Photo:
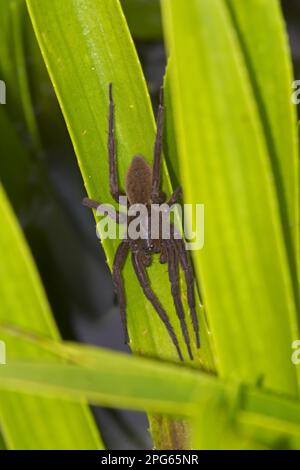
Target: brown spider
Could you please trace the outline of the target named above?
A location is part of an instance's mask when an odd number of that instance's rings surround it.
[[[152,304],[165,326],[181,360],[183,359],[177,338],[167,314],[156,295],[152,291],[146,269],[151,263],[153,254],[160,253],[160,263],[168,263],[168,272],[175,307],[190,358],[193,359],[187,326],[180,294],[179,277],[179,261],[185,274],[187,289],[187,295],[196,341],[197,348],[200,347],[198,320],[195,308],[194,287],[194,277],[183,239],[174,237],[174,230],[172,230],[170,239],[161,239],[161,230],[159,229],[160,237],[152,240],[149,232],[146,238],[131,239],[127,233],[127,238],[122,240],[117,249],[113,263],[112,274],[115,287],[118,295],[121,315],[125,338],[125,343],[129,343],[126,314],[126,307],[125,294],[121,274],[129,249],[132,253],[132,264],[145,296]],[[148,219],[151,223],[150,204],[160,204],[166,200],[166,196],[160,190],[160,178],[162,155],[162,136],[164,121],[163,92],[161,88],[159,109],[157,119],[157,131],[154,149],[154,157],[153,168],[150,167],[142,156],[134,156],[126,176],[126,193],[129,203],[128,207],[134,204],[145,204],[148,211]],[[117,172],[114,127],[114,104],[112,94],[112,84],[109,84],[109,121],[108,140],[109,162],[109,174],[110,192],[115,201],[119,202],[119,197],[125,195],[119,190]],[[89,208],[96,209],[101,204],[88,198],[84,198],[83,204]],[[177,188],[167,203],[171,207],[176,201],[181,192],[181,188]],[[115,221],[120,224],[120,213],[117,212]]]

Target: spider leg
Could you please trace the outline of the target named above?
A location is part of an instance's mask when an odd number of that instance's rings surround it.
[[[98,202],[89,198],[85,197],[82,201],[82,204],[87,207],[91,209],[97,209],[101,203]]]
[[[132,256],[132,263],[138,279],[146,297],[151,303],[155,309],[164,324],[175,347],[177,351],[179,357],[181,361],[183,361],[183,357],[179,346],[178,341],[172,326],[169,321],[169,319],[165,311],[161,305],[158,299],[152,290],[149,283],[149,279],[146,270],[144,266],[137,255],[133,253]]]
[[[161,171],[162,151],[162,143],[164,120],[164,116],[163,93],[163,87],[160,90],[160,101],[158,110],[157,121],[157,130],[154,151],[153,169],[152,184],[151,199],[153,203],[159,202],[160,198],[160,175]]]
[[[188,302],[191,314],[193,326],[195,334],[197,348],[201,348],[200,347],[199,326],[198,321],[195,304],[194,283],[194,277],[190,263],[188,258],[183,239],[176,239],[175,241],[178,254],[185,276],[187,288],[187,294]]]
[[[94,200],[85,197],[82,202],[83,205],[91,209],[93,209],[97,210],[101,204],[102,207],[100,212],[99,210],[99,215],[106,215],[106,214],[113,220],[117,223],[124,223],[126,219],[126,216],[108,205],[102,204]]]
[[[171,285],[171,290],[177,315],[179,319],[182,331],[187,348],[189,355],[190,359],[193,360],[193,357],[191,349],[189,336],[185,319],[184,311],[181,299],[180,292],[179,278],[178,267],[178,258],[175,249],[166,242],[167,248],[168,270],[169,274],[169,278]]]
[[[125,344],[128,344],[129,340],[128,330],[127,326],[126,309],[126,304],[124,287],[122,279],[121,272],[125,262],[129,249],[129,244],[127,240],[123,240],[119,245],[116,252],[113,264],[112,273],[113,280],[118,297],[120,308],[121,319],[123,327],[124,333]]]
[[[113,198],[119,203],[119,196],[123,194],[119,190],[118,180],[116,158],[116,147],[115,143],[114,120],[114,103],[112,93],[112,83],[109,84],[109,119],[108,140],[109,162],[109,177],[110,191]]]
[[[182,194],[182,189],[181,187],[177,187],[171,196],[167,203],[170,207],[177,202],[177,200]]]

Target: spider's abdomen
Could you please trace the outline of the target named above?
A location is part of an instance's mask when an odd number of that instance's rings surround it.
[[[142,156],[135,156],[132,161],[130,166],[127,172],[126,179],[126,194],[129,200],[130,204],[145,204],[149,203],[151,198],[152,176],[152,170],[145,160]]]

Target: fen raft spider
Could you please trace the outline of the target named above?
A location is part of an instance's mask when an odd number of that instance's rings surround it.
[[[180,322],[182,332],[190,359],[193,359],[188,330],[181,298],[179,279],[179,265],[180,263],[185,275],[187,290],[187,296],[197,347],[200,348],[199,328],[195,306],[194,285],[194,278],[193,273],[183,239],[174,237],[174,230],[170,230],[171,234],[170,239],[161,238],[161,229],[159,228],[160,237],[152,239],[149,231],[146,238],[131,239],[127,232],[127,238],[123,239],[117,248],[113,263],[112,276],[118,296],[122,323],[124,331],[125,343],[129,342],[126,313],[126,304],[125,293],[121,274],[127,255],[131,251],[133,267],[144,294],[154,308],[164,324],[181,360],[184,359],[176,335],[166,312],[161,303],[151,288],[146,268],[151,265],[153,254],[160,254],[160,263],[168,263],[168,271],[172,295],[177,315]],[[154,159],[152,169],[141,155],[134,156],[126,176],[126,194],[128,201],[128,208],[134,204],[143,204],[147,207],[149,227],[151,223],[151,204],[161,204],[167,199],[160,189],[162,152],[162,139],[164,120],[163,90],[161,89],[159,106],[157,118],[157,130],[154,148]],[[115,201],[119,203],[119,197],[125,195],[119,190],[117,170],[114,124],[114,103],[112,93],[112,84],[109,84],[109,115],[108,142],[109,164],[109,177],[110,193]],[[178,187],[167,202],[170,208],[177,200],[181,193],[182,188]],[[82,204],[92,209],[97,209],[100,203],[85,197]],[[120,224],[120,213],[117,212],[115,221]]]

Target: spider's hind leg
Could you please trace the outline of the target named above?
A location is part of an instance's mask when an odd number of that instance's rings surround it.
[[[188,302],[191,314],[192,322],[196,340],[196,344],[198,349],[200,348],[200,344],[199,327],[196,309],[195,303],[194,284],[194,277],[191,265],[190,264],[183,240],[181,239],[175,239],[176,247],[181,264],[183,270],[185,274],[186,283],[187,287],[187,294]]]
[[[179,357],[182,362],[183,358],[179,345],[178,340],[171,324],[167,315],[167,314],[161,305],[158,299],[152,290],[150,286],[149,279],[145,267],[141,262],[138,255],[132,254],[132,263],[136,274],[144,293],[146,297],[151,303],[160,317],[164,324],[175,347]]]
[[[180,287],[179,283],[178,260],[177,254],[174,248],[169,244],[165,241],[167,248],[168,270],[169,274],[169,278],[171,285],[171,290],[177,315],[179,319],[182,331],[187,348],[189,355],[190,359],[193,360],[193,357],[190,344],[190,340],[186,322],[185,319],[184,311],[181,299]]]
[[[119,302],[121,318],[123,327],[124,333],[125,344],[128,344],[129,340],[128,330],[127,325],[126,308],[126,304],[124,287],[122,278],[121,273],[123,267],[129,250],[129,244],[127,240],[123,240],[118,247],[114,259],[112,271],[112,275]]]

